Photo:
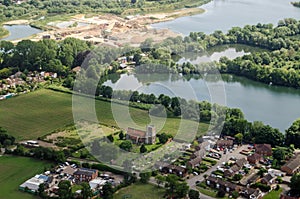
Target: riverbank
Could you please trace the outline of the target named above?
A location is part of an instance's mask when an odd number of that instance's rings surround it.
[[[5,27],[0,27],[0,39],[8,37],[10,35],[9,31],[4,28]]]

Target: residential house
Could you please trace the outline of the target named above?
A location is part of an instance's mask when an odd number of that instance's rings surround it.
[[[272,148],[270,144],[256,144],[255,147],[255,152],[261,155],[266,156],[272,156]]]
[[[300,172],[300,153],[297,154],[292,158],[284,165],[281,167],[281,171],[283,171],[287,173],[288,175],[292,175],[297,172]]]
[[[246,198],[251,199],[258,199],[262,198],[262,192],[258,189],[249,188],[243,187],[243,190],[239,193]]]
[[[206,179],[206,184],[211,187],[217,189],[222,189],[227,192],[230,193],[234,191],[240,191],[241,187],[233,183],[225,181],[215,177],[209,176]]]
[[[200,165],[201,161],[202,161],[202,157],[198,157],[196,158],[195,158],[187,162],[187,166],[191,168],[195,168],[196,166]]]
[[[94,179],[98,176],[98,170],[92,169],[83,168],[79,168],[74,174],[74,176],[77,182],[88,182]]]
[[[160,171],[160,172],[165,173],[174,174],[180,177],[185,177],[187,174],[187,169],[183,167],[174,165],[171,165],[167,163],[158,161],[158,162],[155,163],[154,167]]]
[[[128,128],[127,132],[126,137],[127,140],[131,140],[132,142],[137,144],[138,143],[151,144],[155,144],[156,138],[156,130],[154,126],[152,125],[148,125],[146,129],[146,131],[144,131],[132,128]]]
[[[247,161],[251,164],[255,165],[264,158],[263,157],[261,154],[255,153],[247,157]]]
[[[266,174],[261,180],[261,183],[264,184],[272,186],[275,182],[276,178],[270,174]]]
[[[238,167],[242,168],[244,166],[248,163],[246,159],[244,158],[243,158],[236,160],[236,163],[235,163]]]
[[[224,171],[224,176],[227,177],[232,177],[242,168],[236,165],[233,165],[231,168]]]
[[[217,147],[220,148],[232,148],[233,144],[233,140],[218,140],[216,144]]]
[[[229,169],[225,170],[224,172],[224,176],[227,177],[233,177],[236,173],[237,175],[237,172],[241,170],[243,166],[244,166],[248,163],[246,159],[245,158],[241,158],[241,159],[236,160],[235,164]]]

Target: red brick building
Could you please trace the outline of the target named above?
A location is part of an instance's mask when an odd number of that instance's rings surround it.
[[[83,168],[79,168],[74,174],[74,176],[77,182],[88,182],[94,179],[98,176],[98,170],[92,169]]]

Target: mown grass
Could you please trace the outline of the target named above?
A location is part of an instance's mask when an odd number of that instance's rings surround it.
[[[273,190],[264,196],[263,199],[279,199],[280,197],[280,195],[283,190],[281,187],[279,190]]]
[[[33,199],[37,197],[28,193],[25,193],[18,190],[19,186],[28,179],[39,173],[43,172],[45,167],[49,167],[51,163],[44,162],[29,158],[24,157],[8,156],[1,156],[0,159],[0,199],[20,199],[18,198],[27,199]]]
[[[46,89],[42,89],[37,91],[15,97],[11,99],[0,101],[0,126],[8,130],[8,132],[14,136],[19,140],[30,139],[34,139],[50,133],[57,129],[74,123],[72,107],[72,95],[66,93],[53,91]],[[199,123],[192,121],[183,120],[176,118],[167,118],[165,121],[163,118],[155,117],[150,118],[147,111],[118,104],[113,104],[113,109],[111,103],[109,102],[98,100],[95,101],[95,106],[90,106],[89,103],[90,98],[77,96],[73,101],[73,103],[78,105],[73,109],[73,111],[80,114],[79,119],[94,121],[93,116],[94,115],[93,108],[95,108],[98,122],[107,126],[112,126],[125,129],[130,126],[142,129],[146,125],[153,122],[159,132],[165,132],[174,135],[179,138],[193,137],[194,133],[203,134],[207,129],[209,124],[203,123]]]
[[[162,199],[164,195],[165,191],[164,189],[156,187],[156,186],[148,184],[135,184],[128,187],[122,189],[116,192],[113,197],[115,199],[122,199],[126,198],[135,199]]]

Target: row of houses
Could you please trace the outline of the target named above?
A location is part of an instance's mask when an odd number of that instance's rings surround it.
[[[215,177],[209,176],[206,179],[206,184],[212,188],[220,190],[221,189],[230,194],[235,191],[239,193],[240,195],[250,199],[254,199],[261,198],[262,196],[262,192],[258,189],[249,188],[241,186],[235,184]]]

